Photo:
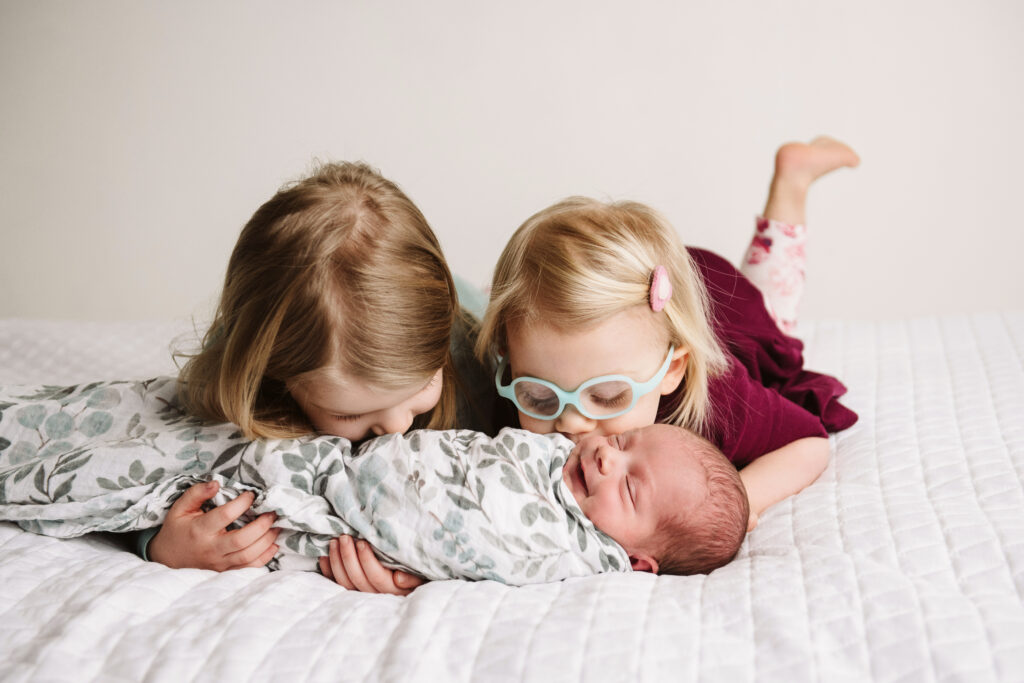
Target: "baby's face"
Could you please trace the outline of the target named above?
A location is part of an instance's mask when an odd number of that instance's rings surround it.
[[[440,368],[428,382],[396,390],[381,390],[354,379],[348,378],[338,371],[326,369],[307,381],[289,386],[289,390],[313,425],[320,433],[340,436],[353,441],[389,433],[403,433],[410,428],[415,417],[434,408],[440,398],[443,382],[443,373]]]
[[[582,510],[597,528],[619,543],[632,556],[640,556],[654,552],[651,544],[659,523],[665,515],[675,511],[683,511],[701,503],[707,494],[705,472],[697,459],[680,452],[687,446],[674,425],[657,424],[612,436],[591,434],[581,438],[562,470],[567,485]]]

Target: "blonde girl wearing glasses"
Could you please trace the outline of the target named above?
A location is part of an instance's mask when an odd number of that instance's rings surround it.
[[[501,357],[496,383],[499,393],[515,403],[522,428],[541,433],[558,432],[577,438],[587,434],[615,435],[655,423],[671,423],[699,433],[714,442],[740,470],[750,501],[752,529],[764,509],[812,483],[826,467],[829,453],[827,434],[851,426],[857,416],[836,400],[846,391],[839,380],[803,369],[802,343],[782,330],[792,331],[803,278],[804,205],[809,186],[820,176],[842,166],[855,166],[859,160],[848,146],[826,137],[807,144],[793,143],[780,147],[768,203],[743,264],[749,278],[713,252],[684,247],[673,228],[651,208],[634,202],[607,203],[575,196],[531,216],[513,235],[496,265],[490,301],[476,347],[481,358]]]

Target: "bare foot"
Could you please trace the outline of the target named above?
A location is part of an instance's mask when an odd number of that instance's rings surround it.
[[[842,167],[857,167],[860,162],[859,156],[845,143],[826,136],[820,136],[808,143],[792,142],[784,144],[778,149],[775,159],[775,172],[770,187],[768,200],[762,215],[766,218],[791,224],[805,224],[806,195],[812,183],[822,176]]]
[[[845,143],[826,136],[821,136],[814,139],[809,143],[792,142],[782,145],[776,153],[774,182],[786,182],[804,186],[805,190],[813,181],[830,172],[843,167],[857,167],[860,162],[859,156]]]

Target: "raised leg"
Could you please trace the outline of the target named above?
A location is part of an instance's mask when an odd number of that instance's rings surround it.
[[[780,147],[775,156],[775,169],[763,215],[757,219],[756,230],[741,265],[741,270],[763,293],[768,310],[784,332],[795,332],[799,303],[803,293],[806,232],[806,198],[811,185],[823,175],[842,167],[856,167],[860,160],[856,153],[846,144],[828,137],[817,137],[809,143],[791,142]]]

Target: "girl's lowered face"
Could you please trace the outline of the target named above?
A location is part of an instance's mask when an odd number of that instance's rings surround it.
[[[396,390],[383,390],[374,388],[362,382],[347,379],[336,371],[326,371],[311,379],[288,387],[290,391],[314,427],[321,433],[339,436],[356,441],[372,436],[390,433],[403,433],[410,428],[415,417],[429,411],[436,406],[441,394],[443,383],[443,371],[439,369],[427,383]]]
[[[573,391],[584,382],[599,376],[621,374],[641,383],[654,376],[663,362],[669,345],[667,334],[661,326],[653,321],[650,310],[641,306],[617,314],[597,325],[581,330],[566,331],[542,322],[508,327],[507,356],[512,378],[528,376],[549,381],[567,391]],[[525,429],[540,433],[559,432],[571,437],[579,437],[586,434],[613,435],[655,423],[661,396],[674,390],[681,380],[685,364],[685,350],[676,350],[668,372],[657,389],[641,397],[631,411],[620,416],[605,420],[596,420],[583,416],[572,406],[567,406],[559,416],[550,420],[541,420],[519,412],[520,425]]]

